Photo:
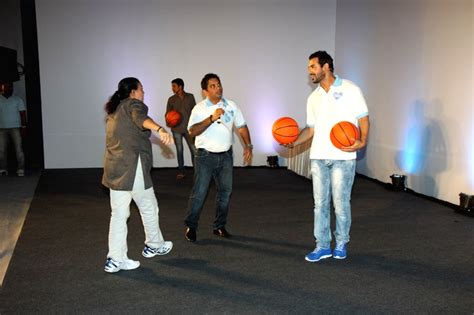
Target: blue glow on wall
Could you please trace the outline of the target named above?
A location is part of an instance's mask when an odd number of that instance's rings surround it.
[[[423,108],[424,106],[422,102],[416,102],[413,107],[414,111],[411,119],[405,123],[401,122],[398,128],[406,128],[404,136],[403,149],[400,153],[399,160],[400,168],[408,174],[419,174],[424,168],[426,160],[426,156],[430,142],[430,132],[425,120],[423,113]]]
[[[402,170],[408,173],[413,174],[419,172],[423,163],[422,159],[422,155],[420,151],[422,144],[421,130],[417,128],[412,128],[406,135],[404,147],[401,158],[401,166]]]
[[[255,109],[255,113],[258,123],[251,126],[252,139],[259,148],[264,154],[275,154],[274,145],[275,140],[273,139],[272,132],[272,126],[275,120],[279,118],[279,113],[283,112],[284,107],[279,99],[275,95],[279,94],[270,92],[263,94],[256,97],[255,100],[258,105]]]

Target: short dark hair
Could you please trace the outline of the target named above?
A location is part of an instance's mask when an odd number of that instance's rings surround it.
[[[314,58],[318,58],[318,62],[321,67],[322,67],[327,63],[329,67],[331,72],[334,72],[334,68],[333,59],[326,51],[316,51],[309,56],[309,60],[313,59]]]
[[[219,76],[213,73],[207,73],[203,78],[201,82],[201,86],[202,90],[207,90],[208,85],[208,81],[211,79],[216,79],[221,83]]]
[[[184,88],[184,82],[181,78],[177,78],[171,81],[172,85],[173,83]]]

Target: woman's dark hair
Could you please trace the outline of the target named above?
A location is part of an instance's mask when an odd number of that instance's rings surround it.
[[[140,82],[137,78],[132,77],[128,77],[121,80],[118,85],[118,89],[111,97],[105,106],[105,110],[107,114],[111,114],[115,112],[117,108],[121,101],[129,97],[132,90],[137,90],[139,86]]]
[[[205,75],[201,82],[201,86],[202,90],[207,90],[208,85],[208,81],[211,79],[216,79],[221,83],[220,79],[216,74],[212,73],[209,73]]]
[[[309,56],[309,60],[313,59],[314,58],[318,58],[318,62],[321,67],[322,67],[327,63],[329,67],[331,72],[334,72],[334,68],[333,59],[326,51],[318,51],[316,52],[315,52]]]

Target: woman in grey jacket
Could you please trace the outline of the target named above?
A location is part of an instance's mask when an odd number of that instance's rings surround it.
[[[143,103],[144,97],[143,87],[138,79],[129,77],[123,79],[119,82],[117,90],[106,105],[105,109],[107,113],[106,126],[106,145],[102,183],[110,189],[111,216],[108,243],[109,250],[104,270],[111,273],[121,270],[129,270],[138,268],[140,263],[127,257],[127,220],[130,214],[130,205],[132,198],[138,206],[146,235],[145,244],[142,255],[147,258],[169,253],[173,246],[172,242],[164,240],[159,226],[158,205],[154,191],[150,173],[152,166],[152,148],[149,138],[152,131],[157,132],[161,141],[167,145],[173,142],[172,137],[165,129],[148,116],[148,107]]]

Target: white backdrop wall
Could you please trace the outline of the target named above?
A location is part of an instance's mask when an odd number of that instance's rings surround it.
[[[413,0],[407,1],[339,0],[337,4],[336,43],[336,72],[358,83],[365,93],[370,112],[371,130],[368,148],[358,161],[358,172],[385,182],[390,182],[389,176],[394,173],[406,174],[408,187],[423,194],[459,204],[459,192],[474,194],[474,133],[473,69],[474,18],[472,0],[433,1]]]
[[[266,156],[285,152],[275,143],[271,135],[272,122],[282,116],[291,116],[304,126],[306,99],[312,89],[306,73],[307,57],[315,50],[322,49],[335,53],[336,0],[244,0],[240,1],[222,0],[183,0],[179,1],[159,0],[114,1],[110,0],[36,0],[43,117],[45,162],[45,168],[67,168],[102,167],[104,144],[104,113],[103,106],[121,78],[128,76],[138,77],[143,83],[145,91],[145,102],[150,108],[150,116],[163,125],[167,98],[171,95],[170,81],[178,76],[185,80],[185,90],[194,94],[197,100],[201,99],[200,79],[208,72],[214,72],[221,76],[225,96],[236,101],[242,109],[248,123],[255,148],[253,165],[266,165]],[[173,167],[177,165],[174,146],[167,147],[160,145],[156,138],[152,138],[154,153],[154,167]],[[242,147],[236,140],[235,151],[235,165],[242,165]],[[191,165],[188,151],[185,147],[186,164]]]

